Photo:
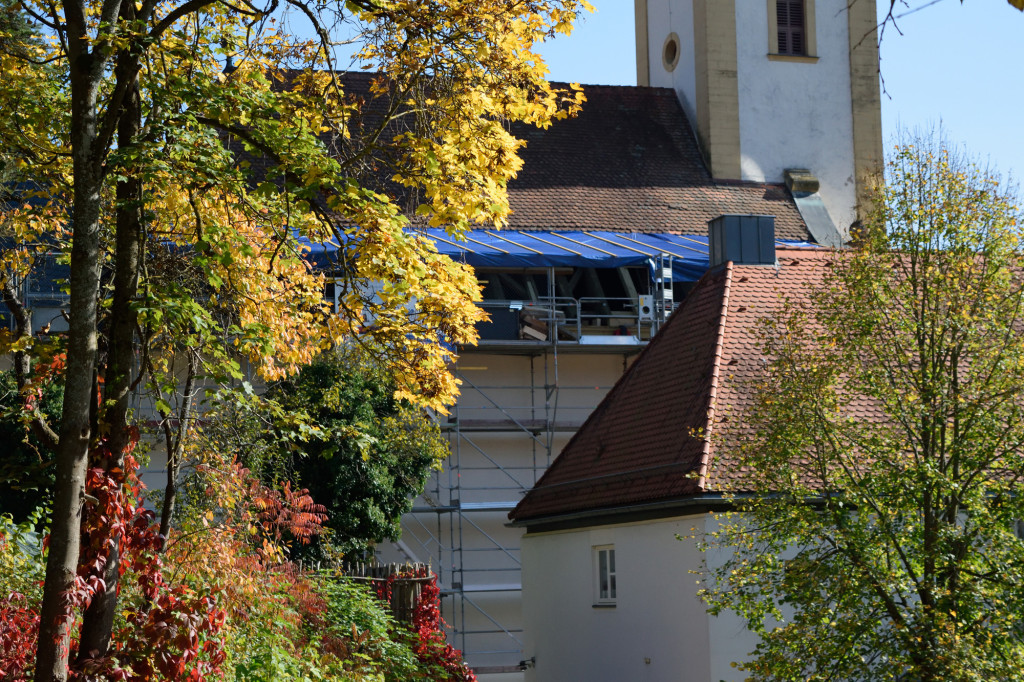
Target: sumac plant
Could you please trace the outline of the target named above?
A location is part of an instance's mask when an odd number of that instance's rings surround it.
[[[413,611],[412,621],[408,626],[414,639],[411,643],[413,651],[423,666],[424,678],[439,682],[476,682],[476,676],[463,660],[461,651],[448,644],[444,631],[446,624],[440,614],[440,589],[437,585],[437,576],[424,566],[414,570],[390,575],[387,580],[374,583],[379,598],[388,604],[391,600],[394,583],[404,579],[429,578],[427,582],[422,582]]]

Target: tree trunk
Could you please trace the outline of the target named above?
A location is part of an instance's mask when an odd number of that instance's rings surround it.
[[[56,477],[53,516],[42,601],[35,676],[36,682],[66,681],[73,611],[66,602],[73,588],[78,564],[85,474],[91,437],[90,413],[93,400],[93,378],[97,349],[97,302],[100,268],[99,226],[102,182],[100,164],[96,163],[96,104],[99,79],[91,74],[93,56],[80,54],[72,63],[72,147],[74,176],[69,326],[65,391],[56,459]]]
[[[137,317],[134,306],[138,288],[138,277],[142,238],[142,184],[135,175],[125,172],[124,177],[116,186],[116,227],[112,301],[105,377],[102,421],[109,430],[109,454],[108,459],[95,463],[108,471],[124,467],[124,453],[131,444],[127,425],[134,355],[134,337]],[[84,614],[80,634],[78,661],[105,656],[108,652],[117,602],[119,575],[119,544],[115,543],[111,548],[103,573],[104,591],[95,596]],[[135,142],[141,128],[141,114],[138,79],[130,65],[126,67],[122,58],[117,67],[118,80],[132,79],[118,125],[118,148],[122,151],[130,149]],[[132,20],[130,3],[123,6],[122,16],[127,22]]]
[[[83,3],[71,1],[62,5],[66,21],[71,104],[70,142],[73,168],[72,244],[70,266],[70,302],[64,399],[55,465],[55,497],[40,618],[35,675],[36,682],[62,682],[67,679],[70,648],[70,630],[74,613],[70,604],[77,571],[81,539],[81,520],[86,470],[92,431],[90,418],[95,399],[93,385],[97,356],[97,319],[100,272],[100,230],[101,196],[106,145],[99,140],[97,105],[100,85],[106,65],[106,56],[90,50],[90,21]],[[118,13],[117,3],[111,3],[108,8]]]
[[[188,369],[178,417],[177,435],[174,435],[168,422],[169,414],[164,419],[164,425],[167,454],[167,467],[166,486],[160,520],[160,533],[165,540],[165,546],[176,505],[176,482],[181,466],[181,462],[184,452],[184,443],[190,423],[193,394],[200,361],[200,351],[191,347],[185,351],[188,355]]]

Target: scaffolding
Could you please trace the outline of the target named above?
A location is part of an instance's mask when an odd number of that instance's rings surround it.
[[[450,454],[442,471],[437,473],[411,513],[404,518],[401,550],[409,559],[430,560],[440,579],[443,615],[449,626],[449,641],[464,652],[467,662],[479,673],[518,672],[522,656],[520,597],[521,588],[519,547],[522,530],[507,528],[507,515],[550,465],[552,460],[598,404],[635,354],[643,348],[672,310],[673,298],[670,256],[651,258],[649,291],[624,298],[560,296],[556,286],[556,268],[546,268],[546,290],[522,299],[488,299],[482,304],[491,315],[493,327],[475,347],[463,348],[455,368],[463,393],[449,415],[437,419],[450,442]]]

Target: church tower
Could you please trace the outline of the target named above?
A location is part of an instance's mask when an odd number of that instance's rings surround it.
[[[875,0],[635,0],[638,84],[674,89],[693,127],[709,169],[716,180],[788,183],[813,234],[826,237],[830,229],[847,240],[851,224],[865,211],[870,178],[882,169],[882,149]]]

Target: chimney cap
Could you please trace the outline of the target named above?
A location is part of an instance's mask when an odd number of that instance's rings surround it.
[[[756,215],[736,215],[726,214],[718,217],[708,222],[709,254],[709,265],[712,269],[730,260],[738,265],[776,265],[775,247],[774,216]]]
[[[819,181],[815,175],[808,169],[791,168],[784,171],[785,184],[790,191],[794,193],[805,193],[812,194],[818,192],[820,185]]]

